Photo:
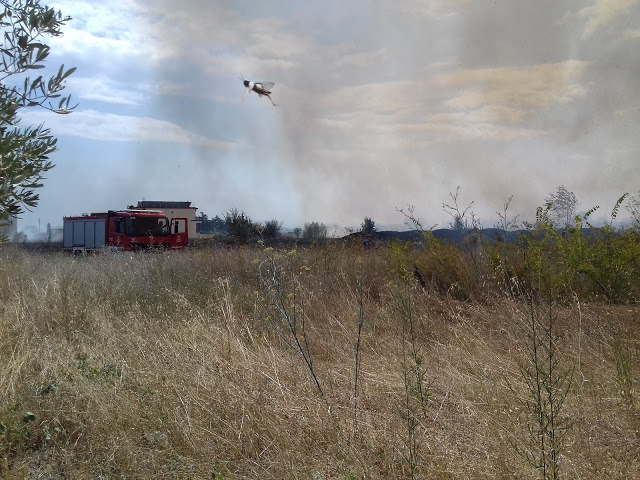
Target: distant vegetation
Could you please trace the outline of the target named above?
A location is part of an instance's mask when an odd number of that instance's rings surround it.
[[[208,234],[227,234],[227,227],[224,219],[221,218],[217,215],[212,219],[209,218],[207,214],[203,213],[196,219],[199,221],[198,225],[198,229],[199,233]]]
[[[328,232],[328,227],[324,223],[314,222],[306,223],[302,232],[302,237],[304,240],[311,241],[323,240],[327,238]]]
[[[273,239],[280,235],[282,226],[282,222],[275,219],[269,220],[262,223],[253,221],[250,216],[243,211],[232,209],[225,213],[222,218],[216,215],[213,219],[209,219],[207,214],[202,214],[198,219],[198,232],[205,235],[210,234],[226,237],[233,242],[237,244],[245,244],[252,240],[257,240],[261,238]]]
[[[462,208],[451,217],[461,234],[456,241],[440,240],[408,211],[404,215],[416,227],[411,241],[378,241],[365,249],[362,232],[338,240],[270,246],[260,236],[252,248],[207,247],[172,253],[106,254],[77,259],[57,253],[35,253],[9,246],[0,249],[0,478],[204,478],[475,479],[640,478],[638,379],[640,272],[640,235],[635,229],[615,230],[612,224],[628,197],[624,196],[614,205],[609,225],[589,226],[589,211],[557,229],[550,224],[550,205],[542,206],[524,233],[494,227],[502,236],[486,237]],[[244,212],[230,211],[228,217],[245,232],[254,236],[255,224]]]
[[[375,234],[378,230],[373,219],[369,217],[365,217],[363,223],[361,224],[360,233],[366,236],[370,236]]]

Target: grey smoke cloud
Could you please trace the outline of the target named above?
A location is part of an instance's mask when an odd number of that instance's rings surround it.
[[[551,1],[426,0],[350,2],[256,2],[185,0],[177,9],[174,1],[128,1],[115,16],[107,7],[96,14],[91,2],[59,2],[73,17],[75,8],[82,19],[57,50],[66,63],[79,63],[77,87],[85,108],[63,120],[45,120],[68,147],[66,155],[80,155],[75,139],[104,146],[94,160],[109,182],[118,182],[115,191],[129,203],[142,198],[190,200],[211,216],[237,206],[257,219],[280,218],[290,227],[314,220],[354,227],[367,215],[383,225],[403,223],[396,209],[412,205],[428,225],[449,223],[440,206],[459,185],[463,202],[471,202],[485,225],[493,225],[504,202],[513,194],[512,211],[529,220],[546,195],[562,183],[575,193],[586,210],[597,203],[608,209],[623,192],[638,192],[640,99],[637,83],[639,76],[640,12],[637,0]],[[238,76],[277,83],[272,94],[279,108],[252,94],[241,104],[243,88]],[[70,167],[61,157],[43,196],[49,204],[66,201],[59,190]],[[109,173],[109,149],[116,142],[122,174]],[[108,63],[96,59],[110,48],[117,52]],[[114,202],[105,192],[95,203]]]

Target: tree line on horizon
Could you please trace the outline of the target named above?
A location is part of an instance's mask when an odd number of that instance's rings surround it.
[[[506,234],[539,229],[544,224],[561,233],[574,228],[579,224],[580,228],[592,228],[589,218],[600,206],[595,206],[582,215],[578,215],[579,201],[574,193],[562,185],[544,198],[544,206],[538,207],[535,222],[519,221],[517,216],[510,216],[508,211],[513,195],[504,203],[502,211],[497,212],[498,218],[492,229]],[[275,219],[268,220],[263,222],[255,221],[244,211],[233,208],[231,210],[211,218],[204,212],[198,218],[198,233],[228,237],[236,243],[245,244],[252,239],[274,239],[282,236],[282,222]],[[454,193],[450,193],[450,201],[442,204],[442,209],[452,218],[447,228],[461,236],[469,232],[479,232],[486,231],[479,218],[471,211],[474,201],[465,206],[460,205],[460,186]],[[619,230],[630,229],[640,232],[640,197],[634,197],[624,194],[617,202],[610,216],[609,228],[617,217],[621,206],[626,202],[625,209],[630,215],[630,224],[619,227]],[[313,221],[293,229],[287,233],[299,240],[310,241],[326,240],[329,236],[329,227],[321,222]],[[370,217],[365,217],[358,229],[345,228],[345,236],[356,235],[373,238],[379,230],[375,221]],[[417,224],[412,206],[408,211],[397,210],[408,219],[407,225],[415,230],[421,231],[428,230]]]

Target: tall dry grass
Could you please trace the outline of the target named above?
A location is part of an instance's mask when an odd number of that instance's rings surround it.
[[[323,395],[318,390],[302,357],[288,346],[266,318],[269,288],[258,274],[266,253],[261,248],[217,249],[165,254],[106,255],[78,258],[55,254],[36,254],[4,247],[0,254],[0,478],[388,479],[393,478],[457,479],[538,478],[539,474],[517,451],[535,451],[530,434],[531,415],[522,365],[527,361],[527,339],[522,330],[530,312],[518,298],[489,292],[467,298],[424,289],[414,280],[400,288],[392,252],[384,246],[368,252],[336,245],[295,251],[296,273],[309,348]],[[636,392],[640,338],[638,306],[572,302],[556,308],[557,358],[563,367],[574,368],[573,381],[561,413],[572,425],[565,435],[560,464],[564,479],[640,478],[640,422]],[[407,429],[406,397],[415,393],[406,389],[406,332],[402,301],[412,306],[413,335],[430,396],[425,409],[415,409],[413,431]],[[354,398],[355,360],[359,323],[363,318],[359,347],[358,398]]]

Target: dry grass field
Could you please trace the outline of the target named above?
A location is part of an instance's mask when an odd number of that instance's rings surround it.
[[[463,270],[474,277],[472,295],[455,294],[454,283],[442,290],[420,274],[422,252],[408,250],[400,260],[398,251],[383,245],[366,252],[359,246],[328,245],[291,251],[257,247],[204,249],[175,253],[108,254],[77,258],[55,253],[34,253],[8,247],[0,247],[0,478],[59,479],[448,479],[640,479],[640,407],[636,388],[640,345],[640,308],[634,303],[566,295],[558,302],[526,295],[508,295],[471,266]],[[534,381],[551,369],[551,385]]]

